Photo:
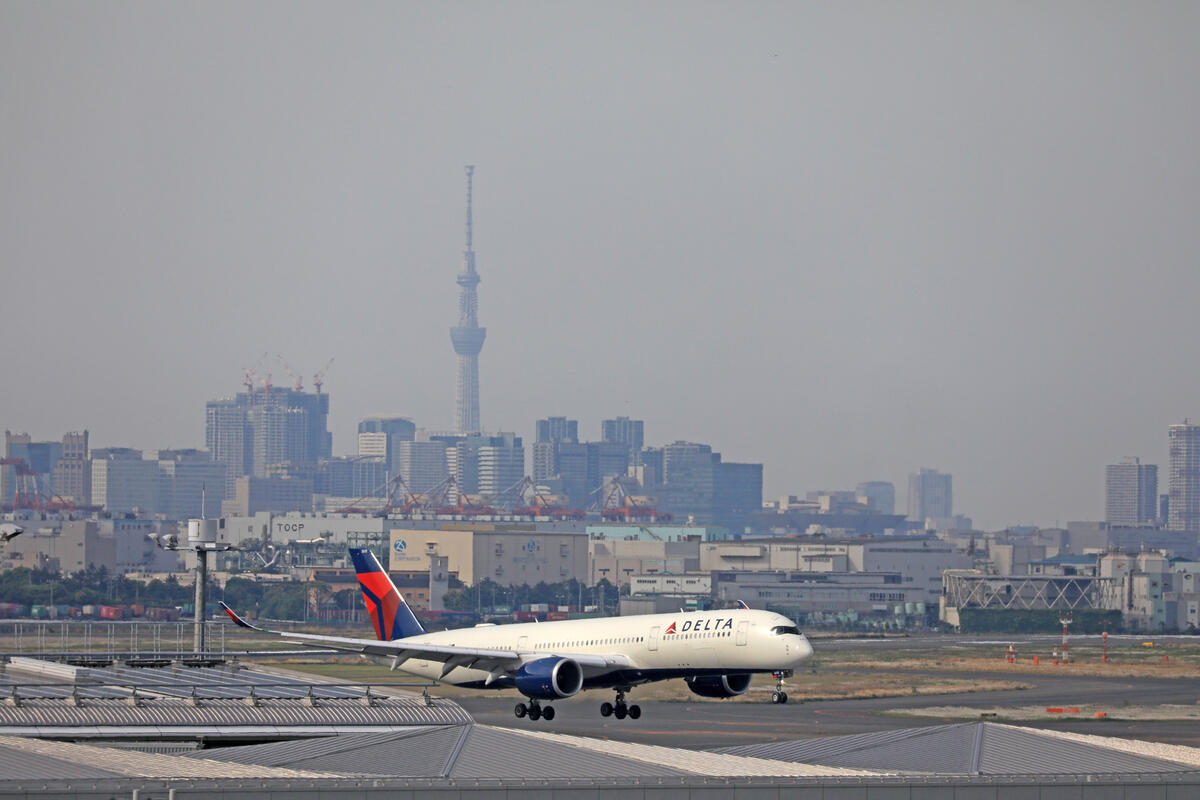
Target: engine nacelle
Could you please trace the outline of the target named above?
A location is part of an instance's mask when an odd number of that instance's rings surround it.
[[[578,662],[568,658],[547,657],[526,663],[517,670],[514,676],[515,688],[529,698],[552,700],[569,697],[581,690],[583,682],[583,672]]]
[[[714,698],[728,698],[744,694],[749,688],[752,678],[752,674],[728,674],[724,675],[699,677],[686,679],[686,683],[692,692],[700,696]]]

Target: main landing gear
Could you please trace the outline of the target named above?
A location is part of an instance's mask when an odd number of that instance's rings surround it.
[[[528,706],[522,702],[515,705],[514,713],[517,718],[523,718],[527,716],[531,720],[535,722],[543,718],[547,721],[552,721],[555,716],[555,709],[550,705],[542,706],[537,699],[531,699]]]
[[[636,704],[626,706],[625,696],[628,686],[617,690],[615,704],[607,702],[602,703],[600,707],[600,712],[602,717],[614,716],[619,720],[624,720],[627,716],[631,719],[636,720],[640,718],[641,714],[640,706]]]
[[[791,670],[772,672],[772,676],[776,678],[776,686],[771,696],[771,702],[774,704],[786,704],[788,701],[788,696],[783,686],[783,678],[789,677],[793,674]]]

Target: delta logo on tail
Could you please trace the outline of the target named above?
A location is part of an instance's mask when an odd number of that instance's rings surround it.
[[[425,632],[411,612],[371,551],[364,549],[350,548],[350,553],[363,594],[365,604],[379,641],[390,641],[420,634]]]

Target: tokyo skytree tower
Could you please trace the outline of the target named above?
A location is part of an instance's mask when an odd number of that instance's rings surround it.
[[[486,336],[486,329],[478,325],[478,301],[476,289],[481,280],[476,270],[472,238],[472,187],[474,166],[469,164],[466,168],[467,184],[466,245],[463,270],[457,274],[457,282],[460,288],[458,325],[450,329],[452,343],[458,358],[456,409],[456,426],[459,433],[481,433],[478,358]]]

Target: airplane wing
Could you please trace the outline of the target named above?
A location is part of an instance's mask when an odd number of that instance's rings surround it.
[[[624,655],[554,653],[493,649],[451,645],[440,645],[416,642],[406,639],[383,641],[269,630],[246,622],[224,602],[220,602],[221,607],[234,623],[241,627],[275,635],[304,646],[323,647],[368,655],[388,657],[392,659],[391,669],[396,669],[407,660],[415,658],[443,663],[442,678],[458,666],[497,672],[515,670],[528,661],[550,656],[569,658],[579,663],[586,673],[596,673],[631,665]]]

